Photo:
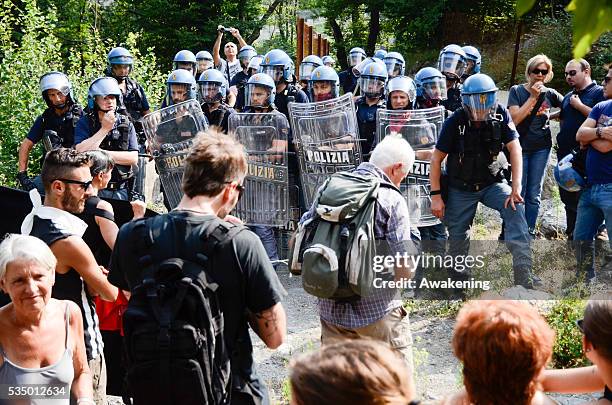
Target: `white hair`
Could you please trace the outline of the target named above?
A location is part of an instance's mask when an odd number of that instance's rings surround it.
[[[57,262],[56,258],[49,247],[40,239],[29,235],[9,234],[0,245],[0,281],[4,279],[8,265],[14,261],[21,260],[32,261],[49,270],[55,269]]]
[[[404,164],[404,173],[408,173],[412,169],[415,159],[415,152],[407,141],[399,135],[389,135],[384,137],[382,141],[375,147],[370,157],[370,162],[381,169],[385,169],[395,164],[400,163]]]

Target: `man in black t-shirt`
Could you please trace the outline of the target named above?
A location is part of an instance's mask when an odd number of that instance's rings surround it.
[[[216,245],[214,253],[207,258],[211,262],[209,275],[218,285],[221,308],[224,315],[224,335],[228,351],[231,354],[232,384],[231,404],[268,404],[269,400],[264,383],[255,373],[251,340],[248,330],[249,325],[269,348],[278,348],[286,338],[286,316],[280,300],[286,294],[275,273],[262,244],[256,235],[241,225],[234,224],[239,220],[228,215],[237,203],[243,189],[243,184],[247,171],[247,161],[242,147],[235,139],[209,129],[205,136],[198,137],[185,161],[185,169],[182,186],[184,195],[176,209],[162,216],[165,228],[172,229],[193,229],[201,229],[204,235],[209,235],[208,230],[222,228],[228,231],[235,227],[240,227],[232,239]],[[139,222],[133,222],[121,227],[112,256],[109,280],[115,285],[126,290],[132,290],[143,281],[134,234]],[[166,232],[155,240],[155,252],[172,252],[181,251],[180,243],[186,243],[183,233],[175,236],[170,232]],[[181,258],[191,260],[198,253],[183,249]],[[164,260],[166,256],[155,259]]]

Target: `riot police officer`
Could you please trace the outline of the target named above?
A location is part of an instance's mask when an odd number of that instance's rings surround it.
[[[195,99],[197,95],[196,92],[196,81],[189,71],[184,69],[179,68],[170,73],[166,82],[166,94],[162,102],[161,109],[190,99]]]
[[[354,91],[357,84],[358,78],[355,74],[352,68],[354,67],[364,60],[368,56],[363,49],[359,47],[353,47],[350,51],[347,57],[349,68],[339,73],[340,83],[344,94]]]
[[[300,64],[299,69],[299,77],[300,85],[303,90],[307,92],[308,88],[308,84],[312,71],[318,67],[323,65],[323,61],[319,56],[315,55],[309,55],[304,58]]]
[[[439,55],[438,62],[438,70],[446,77],[447,85],[447,99],[441,103],[447,110],[451,112],[461,107],[461,79],[465,71],[467,63],[467,56],[461,47],[452,43],[443,48]]]
[[[419,70],[415,76],[414,80],[417,88],[417,109],[430,108],[435,107],[441,104],[441,102],[447,98],[446,83],[444,75],[436,69],[431,67],[427,67]]]
[[[465,255],[469,246],[469,231],[479,202],[499,212],[506,224],[506,241],[513,257],[514,283],[529,288],[537,286],[540,282],[531,272],[532,258],[530,248],[530,240],[521,193],[521,149],[518,139],[518,134],[506,109],[497,102],[497,87],[489,75],[475,74],[466,80],[462,89],[462,106],[445,121],[431,160],[430,178],[433,214],[444,220],[449,232],[451,254]],[[504,145],[508,148],[513,172],[512,188],[505,181],[501,172],[503,165],[500,153]],[[448,195],[445,203],[442,198],[441,179],[441,164],[445,157],[448,180]],[[452,271],[451,276],[457,279],[467,279],[469,273]]]
[[[229,84],[229,91],[236,97],[235,106],[237,108],[242,108],[244,105],[244,88],[249,78],[254,73],[249,73],[249,66],[253,58],[257,56],[256,50],[251,45],[245,45],[239,50],[237,57],[242,68],[242,71],[236,73]]]
[[[306,103],[309,101],[307,95],[303,90],[299,89],[295,82],[294,65],[290,57],[284,51],[277,49],[269,51],[265,56],[260,66],[261,72],[270,76],[276,85],[276,94],[274,103],[277,109],[289,119],[288,104],[290,102]]]
[[[40,193],[44,195],[44,188],[39,176],[31,180],[27,174],[29,155],[35,144],[43,140],[45,152],[42,156],[41,165],[44,160],[45,153],[52,149],[60,147],[71,147],[74,142],[74,129],[83,112],[82,108],[76,101],[72,92],[72,86],[67,76],[62,73],[54,71],[42,76],[39,83],[40,90],[47,107],[43,113],[37,117],[26,137],[22,142],[19,149],[17,179],[24,190],[28,191],[36,187]]]
[[[383,60],[387,68],[389,79],[399,76],[403,76],[405,72],[405,61],[403,56],[398,52],[390,52],[386,54]]]
[[[146,95],[142,86],[129,76],[133,68],[133,57],[127,49],[120,47],[115,47],[109,53],[107,59],[106,75],[116,79],[122,92],[123,105],[136,130],[139,146],[140,153],[146,153],[146,148],[145,144],[146,140],[140,119],[151,111]],[[138,172],[133,178],[135,183],[129,188],[138,193],[139,198],[144,198],[144,179],[146,168],[146,158],[139,158],[138,167]]]
[[[388,52],[384,49],[379,49],[375,51],[373,56],[381,60],[385,60],[384,59],[388,54]]]
[[[328,66],[320,66],[312,71],[309,82],[308,91],[309,96],[312,102],[316,102],[330,100],[339,97],[339,79],[338,75],[334,69]]]
[[[106,189],[100,191],[98,196],[123,200],[129,200],[129,182],[134,174],[134,167],[138,162],[138,143],[134,126],[127,116],[119,112],[118,108],[122,103],[122,94],[117,80],[111,77],[100,77],[91,83],[88,93],[88,113],[82,116],[76,125],[74,143],[77,151],[82,152],[91,150],[102,149],[107,151],[116,163],[111,174],[111,179]]]
[[[183,69],[191,72],[195,79],[197,72],[197,65],[198,65],[196,57],[191,51],[187,50],[180,50],[175,56],[173,60],[173,70]]]
[[[198,79],[200,98],[202,105],[202,109],[210,125],[219,127],[224,133],[228,133],[228,118],[235,111],[224,102],[227,96],[228,88],[224,75],[216,69],[212,69],[203,73]]]
[[[206,51],[200,51],[196,54],[197,70],[197,75],[198,77],[205,71],[210,69],[214,67],[213,57],[210,52]]]
[[[375,145],[376,127],[376,111],[380,108],[384,108],[384,93],[388,75],[385,65],[377,62],[372,62],[364,67],[359,78],[359,86],[363,96],[359,97],[355,102],[356,112],[359,129],[361,151],[364,156],[368,155]]]
[[[463,81],[473,74],[480,73],[482,60],[481,55],[477,48],[467,45],[469,46],[463,46],[462,49],[466,55],[466,67],[464,73],[462,77],[462,81]]]
[[[322,57],[322,61],[325,66],[329,66],[330,67],[335,68],[335,61],[333,57],[329,55],[326,55]]]

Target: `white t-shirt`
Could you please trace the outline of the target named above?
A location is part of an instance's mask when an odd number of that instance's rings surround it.
[[[229,63],[229,69],[228,66],[228,62],[224,59],[220,59],[220,63],[214,67],[218,70],[223,73],[227,80],[227,83],[230,83],[235,74],[242,70],[239,59],[237,59],[233,62]],[[229,71],[229,77],[228,74],[228,69]]]

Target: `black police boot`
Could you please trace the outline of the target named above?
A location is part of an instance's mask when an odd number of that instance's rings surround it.
[[[538,288],[543,286],[542,280],[538,277],[532,273],[529,267],[513,267],[514,279],[514,285],[520,285],[528,289],[533,289]]]

